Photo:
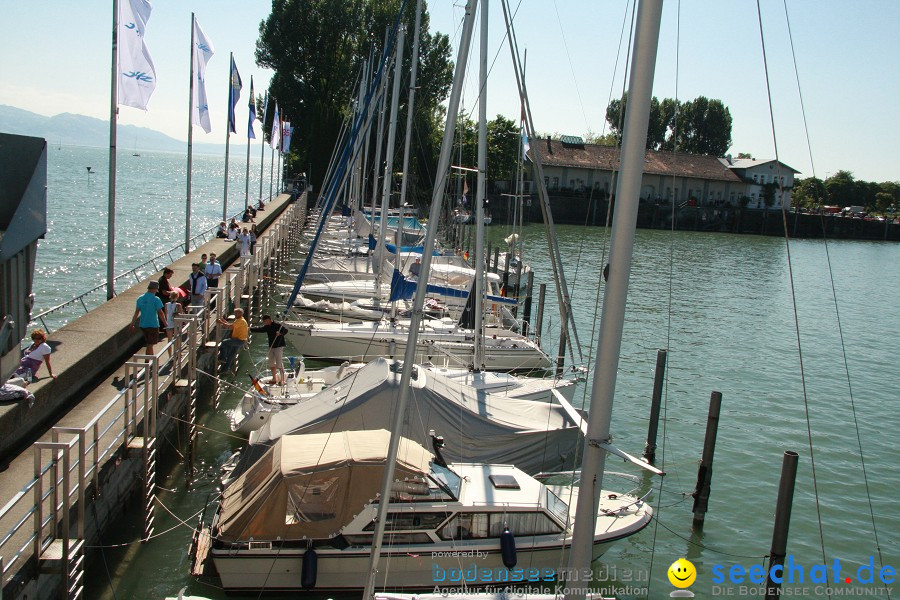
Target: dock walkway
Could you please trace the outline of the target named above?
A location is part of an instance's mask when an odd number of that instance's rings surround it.
[[[173,288],[187,281],[192,265],[204,253],[216,253],[225,270],[218,289],[208,291],[204,307],[176,321],[178,335],[168,344],[164,338],[155,346],[155,357],[144,356],[141,332],[129,329],[137,297],[146,291],[147,283],[159,279],[160,271],[49,335],[56,381],[46,375],[29,387],[36,399],[30,407],[26,401],[0,405],[0,540],[0,597],[36,596],[37,575],[45,573],[44,560],[62,543],[62,563],[71,562],[96,532],[91,530],[114,519],[121,507],[116,505],[142,478],[151,504],[156,451],[152,440],[174,423],[165,415],[193,409],[197,391],[197,361],[203,351],[215,371],[215,352],[223,333],[214,320],[236,306],[244,306],[249,318],[259,318],[253,297],[263,279],[284,261],[290,246],[297,240],[305,211],[305,195],[294,203],[283,193],[256,216],[259,234],[254,257],[241,261],[238,243],[215,238],[167,266],[176,272],[171,280]],[[67,597],[78,597],[84,568],[55,583],[68,587]],[[86,503],[94,504],[93,517],[99,510],[101,519],[84,519]],[[124,462],[132,471],[125,476]]]

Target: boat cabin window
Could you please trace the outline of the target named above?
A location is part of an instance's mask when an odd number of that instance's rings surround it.
[[[547,489],[547,506],[550,511],[561,523],[566,524],[569,520],[569,508],[567,504],[548,488]]]
[[[341,493],[347,484],[346,480],[340,477],[322,476],[300,482],[292,483],[287,486],[287,502],[285,518],[285,525],[292,525],[302,523],[320,521],[336,518],[336,511],[339,499],[344,497],[346,493]]]
[[[448,468],[432,462],[431,469],[430,480],[438,486],[439,490],[433,490],[433,493],[440,492],[438,497],[442,499],[455,500],[459,499],[462,482],[461,477]]]
[[[437,528],[449,516],[449,512],[389,512],[387,516],[386,526],[385,527],[386,531],[407,530],[432,530]],[[375,522],[374,520],[364,528],[364,531],[374,531],[375,527]]]
[[[403,533],[389,534],[385,533],[383,545],[388,546],[406,544],[430,544],[434,543],[430,536],[424,533]],[[362,534],[360,535],[345,535],[344,538],[350,546],[372,546],[373,534]]]
[[[438,535],[442,540],[456,540],[498,538],[507,527],[516,536],[552,534],[559,532],[563,529],[542,512],[532,512],[484,513],[462,513],[458,514],[439,530]]]

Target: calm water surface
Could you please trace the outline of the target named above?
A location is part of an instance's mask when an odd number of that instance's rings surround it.
[[[659,522],[613,547],[595,569],[600,575],[616,567],[618,587],[639,585],[625,581],[625,568],[644,580],[649,569],[649,594],[616,594],[621,597],[666,598],[672,589],[665,572],[674,559],[687,556],[700,572],[692,590],[698,598],[713,598],[711,568],[761,564],[770,547],[774,507],[783,451],[795,450],[800,456],[788,550],[806,567],[822,562],[822,539],[827,564],[839,558],[847,575],[874,555],[879,566],[857,436],[858,425],[884,565],[900,566],[900,509],[892,497],[900,472],[894,453],[900,422],[895,374],[900,348],[900,317],[892,307],[900,293],[900,245],[874,242],[834,241],[826,246],[820,241],[792,240],[790,265],[784,239],[640,230],[637,237],[613,416],[615,445],[636,455],[643,449],[657,348],[668,348],[667,382],[658,456],[668,473],[659,492],[659,478],[643,478]],[[106,176],[102,150],[50,149],[49,233],[40,246],[36,288],[38,307],[53,305],[102,281],[105,271]],[[140,505],[136,500],[127,519],[106,533],[103,543],[109,546],[88,570],[88,598],[162,598],[187,585],[188,593],[225,599],[223,592],[189,578],[187,552],[192,530],[161,510],[157,512],[157,534],[169,530],[147,544],[133,543],[140,533]],[[184,156],[146,153],[120,158],[117,273],[182,240],[184,213]],[[557,228],[587,364],[595,326],[598,273],[604,261],[605,229],[565,226]],[[199,448],[205,468],[192,493],[185,492],[184,472],[172,447],[159,495],[163,504],[190,526],[214,489],[218,463],[241,443],[216,432],[228,429],[221,411],[205,413]],[[723,395],[709,511],[702,534],[691,534],[691,492],[695,483],[710,394],[715,389]],[[221,212],[221,159],[195,156],[195,231],[214,225]],[[551,281],[542,226],[531,226],[523,233],[537,282]],[[231,206],[243,208],[243,163],[234,162]],[[548,312],[544,333],[547,347],[555,348],[559,317]],[[489,229],[495,242],[510,233],[501,225]],[[608,469],[634,472],[616,460],[609,460]],[[84,169],[89,163],[99,172],[88,182]],[[629,483],[610,478],[606,485],[626,489]],[[225,397],[222,408],[236,403],[237,393]],[[814,492],[812,458],[815,462],[818,503]],[[578,393],[579,404],[590,394],[586,387]],[[547,306],[556,305],[551,285]],[[256,347],[252,353],[257,360],[265,353]]]

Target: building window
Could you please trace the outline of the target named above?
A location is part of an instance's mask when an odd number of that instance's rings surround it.
[[[753,179],[755,183],[758,183],[758,176],[757,174],[753,174]]]
[[[672,190],[671,187],[667,187],[666,190],[666,198],[667,200],[671,199]]]
[[[550,181],[550,180],[549,176],[545,176],[544,179],[545,187],[549,189]]]
[[[559,188],[559,177],[553,177],[552,189],[556,190],[557,189]]]

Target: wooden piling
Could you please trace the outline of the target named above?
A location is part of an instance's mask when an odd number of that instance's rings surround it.
[[[781,581],[775,582],[771,577],[772,569],[777,565],[783,565],[786,554],[786,549],[798,459],[798,454],[793,451],[785,451],[783,457],[782,470],[776,506],[775,518],[766,587],[766,600],[778,600],[780,596]]]
[[[542,333],[542,326],[544,314],[544,307],[546,292],[546,284],[540,284],[539,289],[539,297],[536,322],[535,334],[534,338],[536,343],[540,344]]]
[[[664,348],[658,350],[655,372],[647,439],[643,456],[651,465],[655,462],[655,454],[657,446],[657,435],[662,392],[666,365],[667,352]]]
[[[694,498],[693,511],[693,526],[700,530],[703,526],[704,520],[708,507],[713,460],[722,395],[720,392],[714,391],[711,394],[706,433],[704,443],[703,451],[699,468],[696,488],[693,494]]]
[[[524,299],[523,314],[522,335],[527,337],[530,331],[530,325],[532,301],[532,297],[534,273],[531,270],[528,274],[525,301]]]

